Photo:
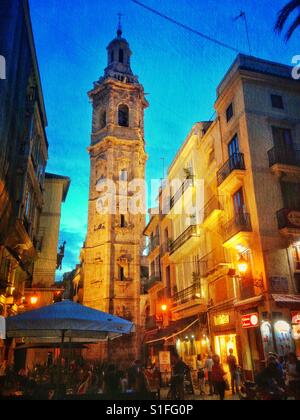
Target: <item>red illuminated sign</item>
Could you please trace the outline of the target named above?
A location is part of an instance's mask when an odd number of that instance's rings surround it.
[[[259,323],[259,316],[256,312],[256,314],[249,314],[242,316],[242,327],[246,329],[254,328],[258,327]]]

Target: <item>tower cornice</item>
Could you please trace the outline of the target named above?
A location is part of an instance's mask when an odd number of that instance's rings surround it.
[[[90,154],[107,151],[109,148],[122,145],[131,149],[133,150],[138,147],[139,151],[143,151],[144,155],[147,156],[147,155],[144,150],[144,143],[138,140],[129,140],[120,139],[119,137],[109,136],[108,136],[101,141],[92,145],[87,148],[88,153]]]
[[[93,89],[88,92],[89,98],[93,101],[95,96],[96,96],[104,91],[108,88],[117,93],[121,90],[125,92],[134,92],[138,90],[140,92],[142,101],[145,109],[149,107],[149,103],[145,96],[144,88],[141,84],[137,83],[133,84],[120,82],[112,78],[108,78],[101,82],[95,82]]]

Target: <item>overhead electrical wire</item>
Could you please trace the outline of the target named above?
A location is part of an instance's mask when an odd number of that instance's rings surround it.
[[[159,11],[151,7],[146,5],[138,0],[130,0],[130,1],[156,15],[174,24],[207,40],[229,50],[233,51],[237,53],[241,53],[240,52],[237,48],[233,47],[230,45],[218,40],[199,31],[194,29],[187,25],[178,21],[171,17],[166,15]]]

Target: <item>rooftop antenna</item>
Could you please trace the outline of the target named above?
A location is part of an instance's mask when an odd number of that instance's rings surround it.
[[[249,30],[248,22],[246,13],[243,11],[241,11],[239,16],[238,16],[233,20],[235,21],[239,21],[237,20],[242,19],[244,20],[246,32],[248,45],[249,51],[250,56],[252,56],[252,51],[250,39]]]

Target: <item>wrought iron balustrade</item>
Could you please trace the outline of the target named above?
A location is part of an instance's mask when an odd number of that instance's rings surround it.
[[[300,167],[300,150],[293,149],[292,147],[290,148],[284,148],[274,147],[274,148],[269,151],[268,150],[269,163],[270,167],[272,167],[277,164],[280,164]]]
[[[201,216],[203,216],[203,221],[204,221],[216,210],[222,210],[223,208],[221,204],[220,200],[218,196],[214,196],[209,200],[200,213]]]
[[[215,249],[203,257],[199,260],[199,266],[200,276],[203,278],[207,277],[210,273],[212,273],[217,270],[220,266],[224,266],[229,265],[231,259],[227,256],[226,251],[223,247],[220,247]]]
[[[183,183],[180,188],[172,198],[171,197],[170,204],[170,210],[172,210],[173,209],[175,205],[180,199],[188,189],[190,187],[194,185],[194,179],[192,176],[191,178],[187,178]]]
[[[147,280],[145,282],[144,288],[147,293],[155,284],[161,282],[161,277],[158,275],[153,275]]]
[[[156,316],[148,316],[147,318],[146,316],[145,326],[146,330],[156,329],[155,328],[157,327],[157,323]]]
[[[198,299],[202,299],[202,291],[201,282],[197,282],[191,286],[175,294],[172,298],[173,306],[177,306],[188,302],[192,300]]]
[[[181,246],[185,244],[188,240],[194,236],[197,236],[197,226],[195,225],[191,225],[188,229],[174,241],[170,244],[170,252],[171,254],[178,250]]]
[[[292,209],[294,210],[284,208],[278,211],[277,214],[278,227],[280,230],[285,229],[295,229],[300,231],[300,209]]]
[[[229,176],[233,171],[238,170],[246,170],[244,156],[244,154],[240,153],[234,153],[230,158],[217,173],[217,182],[219,187]]]
[[[252,227],[250,214],[246,213],[239,213],[235,215],[235,217],[223,226],[224,238],[225,242],[233,237],[237,234],[241,232],[252,232]]]

